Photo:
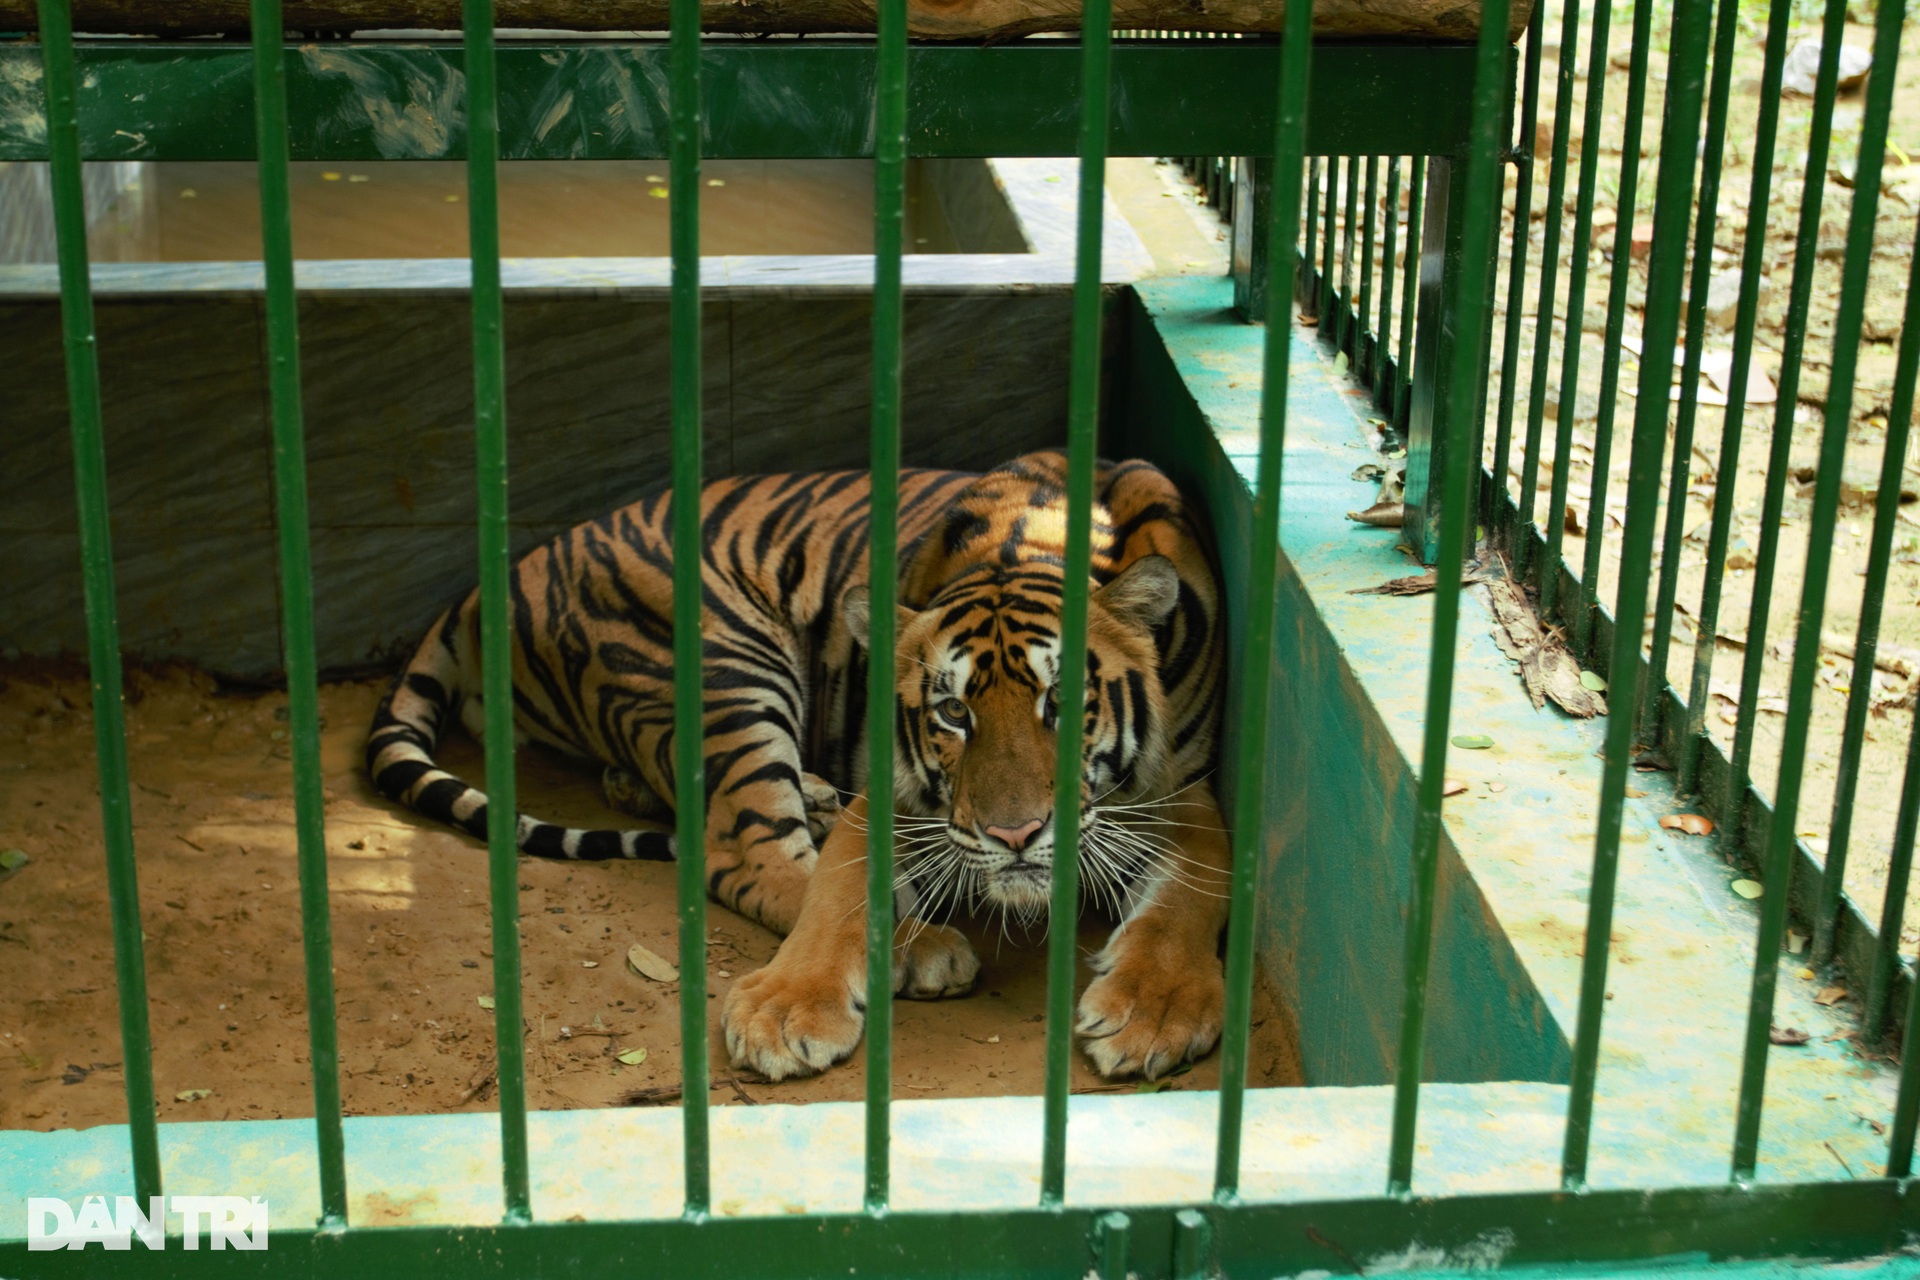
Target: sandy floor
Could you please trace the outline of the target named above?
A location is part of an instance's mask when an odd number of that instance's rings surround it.
[[[129,673],[128,737],[159,1108],[163,1121],[311,1115],[311,1086],[284,696],[222,693],[204,675],[176,669]],[[485,859],[478,842],[424,824],[375,795],[359,770],[360,743],[380,687],[346,682],[322,690],[327,830],[344,1100],[349,1115],[492,1109],[493,1016],[478,1001],[492,992]],[[0,849],[21,849],[32,861],[0,886],[0,1129],[81,1127],[126,1119],[88,688],[76,669],[16,664],[0,669]],[[678,1084],[678,985],[649,982],[623,962],[632,943],[677,956],[672,864],[573,865],[525,859],[520,876],[530,1106],[545,1108],[613,1106],[628,1092]],[[896,1098],[1042,1092],[1044,945],[975,933],[985,966],[973,997],[934,1004],[895,1002]],[[524,807],[555,819],[608,824],[593,772],[528,752],[520,772]],[[733,979],[765,963],[777,940],[758,926],[710,904],[707,992],[714,1009]],[[748,1078],[713,1093],[718,1104],[859,1098],[863,1077],[858,1058],[814,1080],[772,1085]],[[1300,1082],[1293,1044],[1264,991],[1256,997],[1252,1083],[1265,1086]],[[479,777],[479,750],[462,737],[444,752],[450,767]],[[1217,1082],[1217,1054],[1170,1087],[1207,1088]],[[1115,1088],[1101,1083],[1076,1055],[1075,1089]],[[716,1076],[728,1073],[717,1037],[711,1050]],[[645,1062],[625,1066],[616,1055],[645,1048]]]

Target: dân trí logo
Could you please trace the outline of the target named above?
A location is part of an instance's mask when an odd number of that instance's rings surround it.
[[[170,1214],[180,1220],[179,1245],[186,1250],[200,1250],[204,1234],[208,1249],[266,1250],[269,1240],[269,1204],[263,1197],[184,1195],[149,1198],[144,1206],[136,1196],[117,1196],[111,1213],[104,1195],[87,1196],[77,1212],[64,1198],[30,1197],[27,1203],[27,1236],[29,1250],[83,1249],[97,1243],[107,1250],[129,1250],[136,1239],[148,1250],[163,1250],[168,1246],[167,1221]]]

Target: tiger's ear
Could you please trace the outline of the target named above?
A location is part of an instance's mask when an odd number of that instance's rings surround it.
[[[1164,555],[1152,554],[1137,559],[1112,580],[1094,592],[1092,598],[1117,620],[1150,630],[1165,621],[1177,603],[1180,581],[1175,565]]]
[[[870,632],[871,594],[868,584],[860,584],[848,588],[842,599],[842,614],[857,645],[864,650],[867,646]],[[896,606],[896,637],[919,615],[903,606]]]

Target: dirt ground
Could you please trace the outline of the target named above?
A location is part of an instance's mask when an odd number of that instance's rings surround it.
[[[128,673],[128,742],[160,1119],[264,1118],[313,1114],[284,695],[222,691],[206,676],[176,668]],[[422,821],[375,795],[359,767],[361,742],[381,686],[361,681],[322,689],[326,827],[344,1103],[348,1115],[492,1110],[493,1015],[479,1001],[493,992],[485,853],[478,842]],[[0,849],[21,849],[31,860],[0,885],[0,1128],[49,1129],[124,1122],[126,1111],[88,687],[78,669],[18,663],[0,667]],[[572,864],[522,859],[520,875],[529,1105],[545,1109],[617,1105],[625,1094],[679,1084],[678,986],[643,979],[623,959],[633,942],[678,956],[672,863]],[[895,1097],[1040,1094],[1043,1083],[1044,940],[1001,941],[996,927],[972,929],[985,966],[973,997],[937,1003],[895,1002]],[[618,825],[600,801],[596,771],[526,751],[519,776],[524,809],[565,822]],[[715,1014],[732,980],[767,962],[778,940],[759,926],[709,903],[708,999]],[[712,1094],[718,1105],[859,1098],[864,1079],[859,1055],[819,1078],[773,1085],[742,1074]],[[1257,993],[1251,1084],[1299,1084],[1297,1053],[1266,992]],[[478,747],[456,735],[442,759],[469,778],[482,774]],[[1205,1088],[1217,1084],[1217,1053],[1168,1087]],[[1102,1083],[1075,1054],[1075,1090],[1133,1089]],[[732,1076],[716,1035],[710,1047],[715,1077]],[[1100,945],[1099,929],[1082,929],[1083,955]],[[617,1055],[646,1050],[636,1066]]]
[[[1858,624],[1920,193],[1920,29],[1908,27],[1901,52],[1844,472],[1843,507],[1834,529],[1808,529],[1864,101],[1861,89],[1842,94],[1835,112],[1798,402],[1791,410],[1792,448],[1776,574],[1765,636],[1749,634],[1763,492],[1777,403],[1745,406],[1738,475],[1719,474],[1724,409],[1702,402],[1694,434],[1668,676],[1684,697],[1691,684],[1711,508],[1717,484],[1734,483],[1733,539],[1714,644],[1707,728],[1724,749],[1732,744],[1741,669],[1750,646],[1761,646],[1763,659],[1752,777],[1764,794],[1776,791],[1790,662],[1809,536],[1829,541],[1833,555],[1823,631],[1851,643]],[[1594,528],[1602,539],[1598,596],[1610,606],[1616,594],[1637,366],[1632,350],[1623,350],[1607,490],[1598,519],[1590,512],[1609,277],[1617,227],[1648,226],[1652,219],[1671,6],[1657,6],[1635,210],[1618,210],[1631,8],[1617,6],[1612,25],[1593,242],[1590,246],[1579,389],[1572,399],[1569,511],[1546,512],[1559,404],[1574,202],[1587,94],[1588,27],[1580,32],[1565,208],[1546,209],[1561,6],[1552,5],[1545,38],[1529,265],[1517,379],[1519,407],[1506,480],[1518,496],[1546,218],[1561,218],[1564,228],[1537,510],[1543,529],[1549,519],[1566,522],[1566,558],[1578,570]],[[1853,814],[1846,890],[1871,920],[1879,918],[1912,722],[1912,674],[1920,673],[1920,505],[1901,506],[1881,633],[1881,653],[1905,657],[1910,674],[1877,673]],[[1813,110],[1811,99],[1787,97],[1781,105],[1755,358],[1770,380],[1778,381]],[[1739,271],[1747,222],[1766,18],[1764,5],[1742,5],[1713,252],[1714,273]],[[1853,670],[1849,656],[1822,654],[1796,830],[1824,855],[1833,812],[1842,725]],[[1485,464],[1497,470],[1493,450],[1511,247],[1512,170],[1502,246]],[[1632,260],[1625,333],[1636,340],[1644,322],[1646,260]],[[1732,356],[1731,311],[1708,324],[1704,352]],[[1846,30],[1845,44],[1872,49],[1871,11],[1860,4]],[[1802,4],[1787,47],[1819,35],[1818,5]],[[1920,942],[1920,882],[1909,895],[1903,939]],[[1902,490],[1920,494],[1920,476],[1908,452]]]

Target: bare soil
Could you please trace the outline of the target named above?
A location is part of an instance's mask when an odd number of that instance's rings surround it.
[[[127,716],[134,821],[159,1114],[164,1121],[312,1115],[309,1033],[284,694],[226,692],[204,675],[177,668],[129,671]],[[381,686],[363,681],[322,688],[327,857],[344,1103],[351,1116],[493,1109],[494,1015],[479,1002],[493,993],[486,856],[478,841],[431,825],[374,794],[360,767],[361,743]],[[0,668],[0,849],[21,849],[32,860],[0,886],[0,1130],[85,1127],[127,1118],[88,683],[76,668],[17,662]],[[519,873],[529,1105],[541,1109],[611,1106],[636,1090],[668,1103],[680,1077],[679,983],[654,983],[628,968],[624,955],[636,941],[669,958],[678,954],[672,863],[571,864],[523,858]],[[895,1002],[895,1098],[1037,1094],[1043,1091],[1044,939],[1010,938],[977,923],[969,927],[985,965],[975,994],[952,1002]],[[559,820],[606,826],[624,822],[601,804],[596,770],[526,751],[519,766],[523,809]],[[719,1106],[861,1097],[861,1056],[814,1079],[775,1085],[730,1072],[716,1034],[710,1044]],[[757,925],[709,903],[706,992],[714,1017],[731,981],[768,961],[778,939]],[[1297,1047],[1265,989],[1257,991],[1250,1084],[1300,1084]],[[467,777],[481,776],[479,749],[456,735],[442,759]],[[1217,1054],[1167,1086],[1204,1089],[1217,1084]],[[1074,1089],[1133,1089],[1100,1081],[1076,1053]],[[1090,920],[1080,933],[1083,955],[1099,946],[1102,930]],[[644,1048],[645,1062],[625,1066],[617,1055]]]

